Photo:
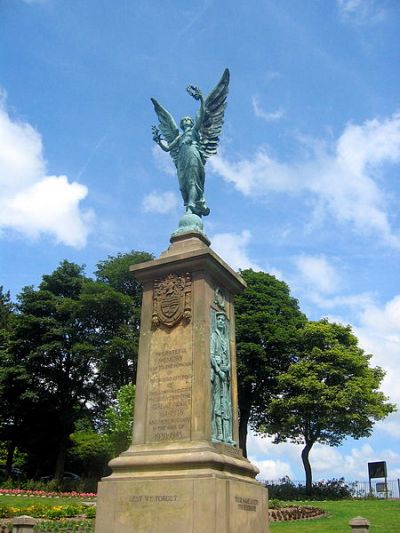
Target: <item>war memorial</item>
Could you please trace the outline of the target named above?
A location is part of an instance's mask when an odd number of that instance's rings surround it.
[[[245,286],[244,282],[210,247],[210,242],[204,232],[202,218],[210,213],[204,195],[206,159],[216,153],[223,123],[229,85],[229,71],[225,70],[220,81],[205,99],[198,87],[190,86],[186,90],[201,104],[196,118],[185,117],[180,121],[181,133],[171,114],[152,98],[154,108],[159,120],[159,129],[153,126],[153,138],[163,151],[169,152],[175,164],[185,209],[177,230],[171,235],[169,248],[158,259],[131,267],[132,274],[143,284],[143,293],[134,421],[133,443],[129,449],[111,461],[112,474],[99,482],[95,533],[267,533],[267,490],[254,479],[259,470],[247,460],[238,446],[238,415],[234,312],[233,299]]]

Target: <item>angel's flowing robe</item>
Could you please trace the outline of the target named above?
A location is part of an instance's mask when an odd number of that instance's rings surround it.
[[[195,128],[193,128],[184,132],[181,137],[177,160],[177,171],[181,193],[186,207],[196,214],[201,216],[209,213],[204,198],[204,192],[205,172],[198,144],[198,134]]]

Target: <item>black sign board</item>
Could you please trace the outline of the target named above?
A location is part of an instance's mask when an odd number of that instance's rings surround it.
[[[368,463],[368,467],[369,477],[370,479],[375,478],[386,478],[387,474],[386,461],[382,461],[378,462],[374,462]]]

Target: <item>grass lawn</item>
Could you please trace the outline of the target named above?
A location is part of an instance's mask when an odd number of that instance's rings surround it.
[[[83,501],[89,501],[89,499],[85,500],[85,498],[73,497],[48,497],[28,496],[0,495],[0,506],[28,507],[34,504],[39,505],[45,505],[51,507],[59,505],[82,504]]]
[[[351,532],[348,522],[352,517],[361,516],[368,519],[371,525],[369,533],[400,533],[400,500],[345,500],[343,501],[306,502],[302,505],[309,505],[321,508],[330,514],[326,517],[318,519],[287,522],[277,522],[269,524],[271,533],[278,533],[282,531],[296,533],[342,533]],[[77,497],[71,498],[56,497],[20,496],[10,496],[0,495],[0,506],[15,506],[21,508],[36,504],[52,507],[57,505],[80,504],[86,499]],[[293,504],[298,505],[298,501]]]
[[[371,525],[369,531],[371,533],[400,533],[400,500],[345,500],[342,501],[308,502],[303,505],[309,505],[320,508],[328,512],[328,516],[321,519],[286,522],[279,522],[271,523],[270,527],[271,533],[280,533],[280,531],[299,533],[342,533],[351,532],[351,528],[348,524],[349,520],[357,516],[361,516],[367,518]],[[294,502],[294,506],[299,503]]]

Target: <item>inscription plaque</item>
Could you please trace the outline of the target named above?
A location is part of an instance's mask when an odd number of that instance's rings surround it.
[[[134,503],[147,503],[172,502],[176,502],[179,496],[175,495],[134,495],[129,498],[129,502]]]
[[[235,496],[235,501],[237,504],[238,509],[251,512],[255,512],[257,511],[257,507],[259,502],[258,499]]]
[[[148,391],[147,441],[152,442],[185,440],[190,439],[191,422],[192,376],[191,328],[180,326],[166,334],[162,330],[158,330],[153,333],[150,357]],[[177,349],[173,346],[182,346]]]

